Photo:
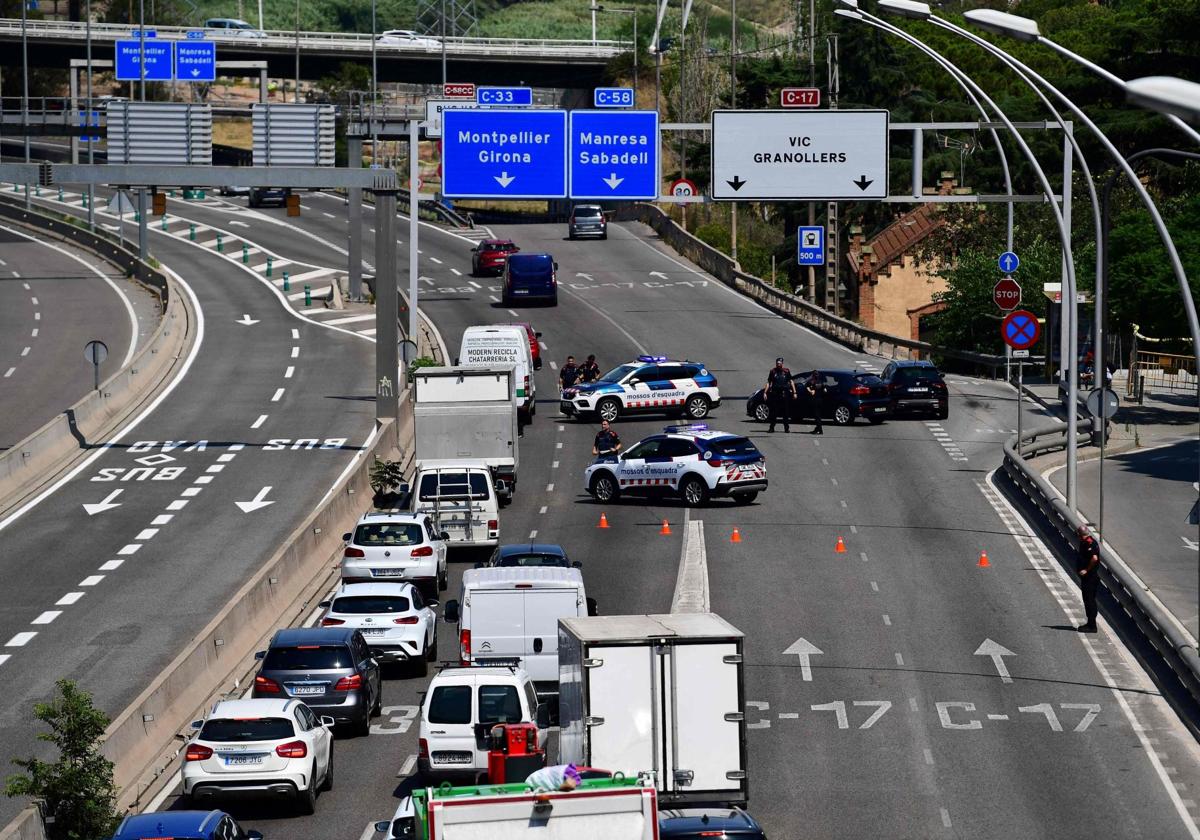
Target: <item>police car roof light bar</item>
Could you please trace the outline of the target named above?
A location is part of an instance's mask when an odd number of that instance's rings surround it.
[[[664,433],[678,433],[706,431],[710,428],[707,423],[695,423],[693,424],[671,425],[664,428]]]
[[[652,362],[659,363],[668,361],[668,357],[659,355],[639,355],[636,361],[645,362]]]

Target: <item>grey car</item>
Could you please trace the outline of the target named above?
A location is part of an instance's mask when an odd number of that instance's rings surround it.
[[[593,236],[603,239],[607,239],[607,220],[600,205],[577,205],[573,208],[568,227],[569,239],[573,240],[580,237]]]
[[[338,725],[349,726],[354,734],[369,735],[371,717],[381,714],[382,700],[381,668],[358,629],[341,627],[285,628],[276,633],[267,650],[255,654],[262,664],[256,677],[252,696],[256,698],[295,698],[301,700],[319,716],[332,717]]]

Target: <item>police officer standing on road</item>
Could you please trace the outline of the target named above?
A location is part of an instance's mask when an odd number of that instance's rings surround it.
[[[583,383],[590,383],[599,379],[600,375],[600,370],[594,354],[589,354],[586,360],[579,368],[580,381]]]
[[[1096,618],[1097,614],[1097,598],[1099,583],[1099,545],[1086,525],[1081,525],[1077,532],[1079,543],[1077,563],[1077,572],[1079,576],[1086,623],[1077,628],[1080,632],[1091,633],[1097,632]]]
[[[619,436],[611,427],[609,421],[602,419],[600,432],[596,435],[592,451],[593,456],[615,455],[621,450],[622,446]]]
[[[560,370],[559,376],[560,388],[564,390],[574,385],[579,377],[579,369],[576,364],[574,356],[569,355],[566,361]]]
[[[812,434],[823,435],[822,418],[822,408],[826,389],[824,377],[819,371],[814,370],[805,383],[805,388],[812,401],[815,425]]]
[[[789,401],[796,398],[795,384],[792,380],[790,370],[783,365],[783,357],[777,357],[774,367],[770,369],[765,388],[769,409],[769,432],[774,432],[777,419],[782,418],[785,433],[790,431],[790,408]]]

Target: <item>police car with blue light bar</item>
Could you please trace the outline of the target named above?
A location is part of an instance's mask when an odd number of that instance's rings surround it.
[[[599,503],[613,502],[623,494],[644,496],[677,495],[689,507],[701,506],[718,497],[730,497],[738,504],[750,504],[767,486],[765,458],[748,437],[709,429],[706,424],[666,426],[662,433],[643,439],[619,455],[603,456],[584,470],[584,488]]]
[[[702,363],[690,361],[674,361],[660,355],[640,355],[635,361],[623,364],[606,373],[594,382],[570,386],[562,391],[559,405],[562,413],[571,416],[595,415],[602,420],[614,421],[624,414],[645,413],[677,414],[692,420],[700,420],[706,417],[711,409],[721,404],[717,380]]]

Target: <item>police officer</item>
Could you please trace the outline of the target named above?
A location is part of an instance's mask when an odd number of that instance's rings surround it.
[[[561,368],[559,374],[560,388],[564,390],[574,385],[579,378],[579,369],[573,355],[569,355],[566,361]]]
[[[812,434],[823,435],[822,418],[822,407],[826,389],[824,377],[819,371],[814,370],[805,383],[805,389],[812,402],[815,425]]]
[[[600,375],[600,370],[594,354],[589,354],[585,362],[579,366],[580,381],[583,383],[590,383],[599,379]]]
[[[1086,623],[1077,628],[1079,632],[1092,633],[1097,632],[1096,618],[1097,614],[1097,598],[1099,583],[1099,546],[1086,525],[1081,525],[1077,532],[1079,539],[1077,562],[1077,572],[1079,576]]]
[[[611,427],[609,421],[601,420],[601,429],[595,437],[592,453],[594,456],[615,455],[621,450],[622,446],[619,436]]]
[[[778,357],[773,368],[769,371],[765,388],[769,409],[769,432],[774,432],[777,419],[782,418],[785,433],[790,431],[790,408],[789,401],[796,398],[795,384],[792,380],[790,370],[784,366],[782,357]]]

